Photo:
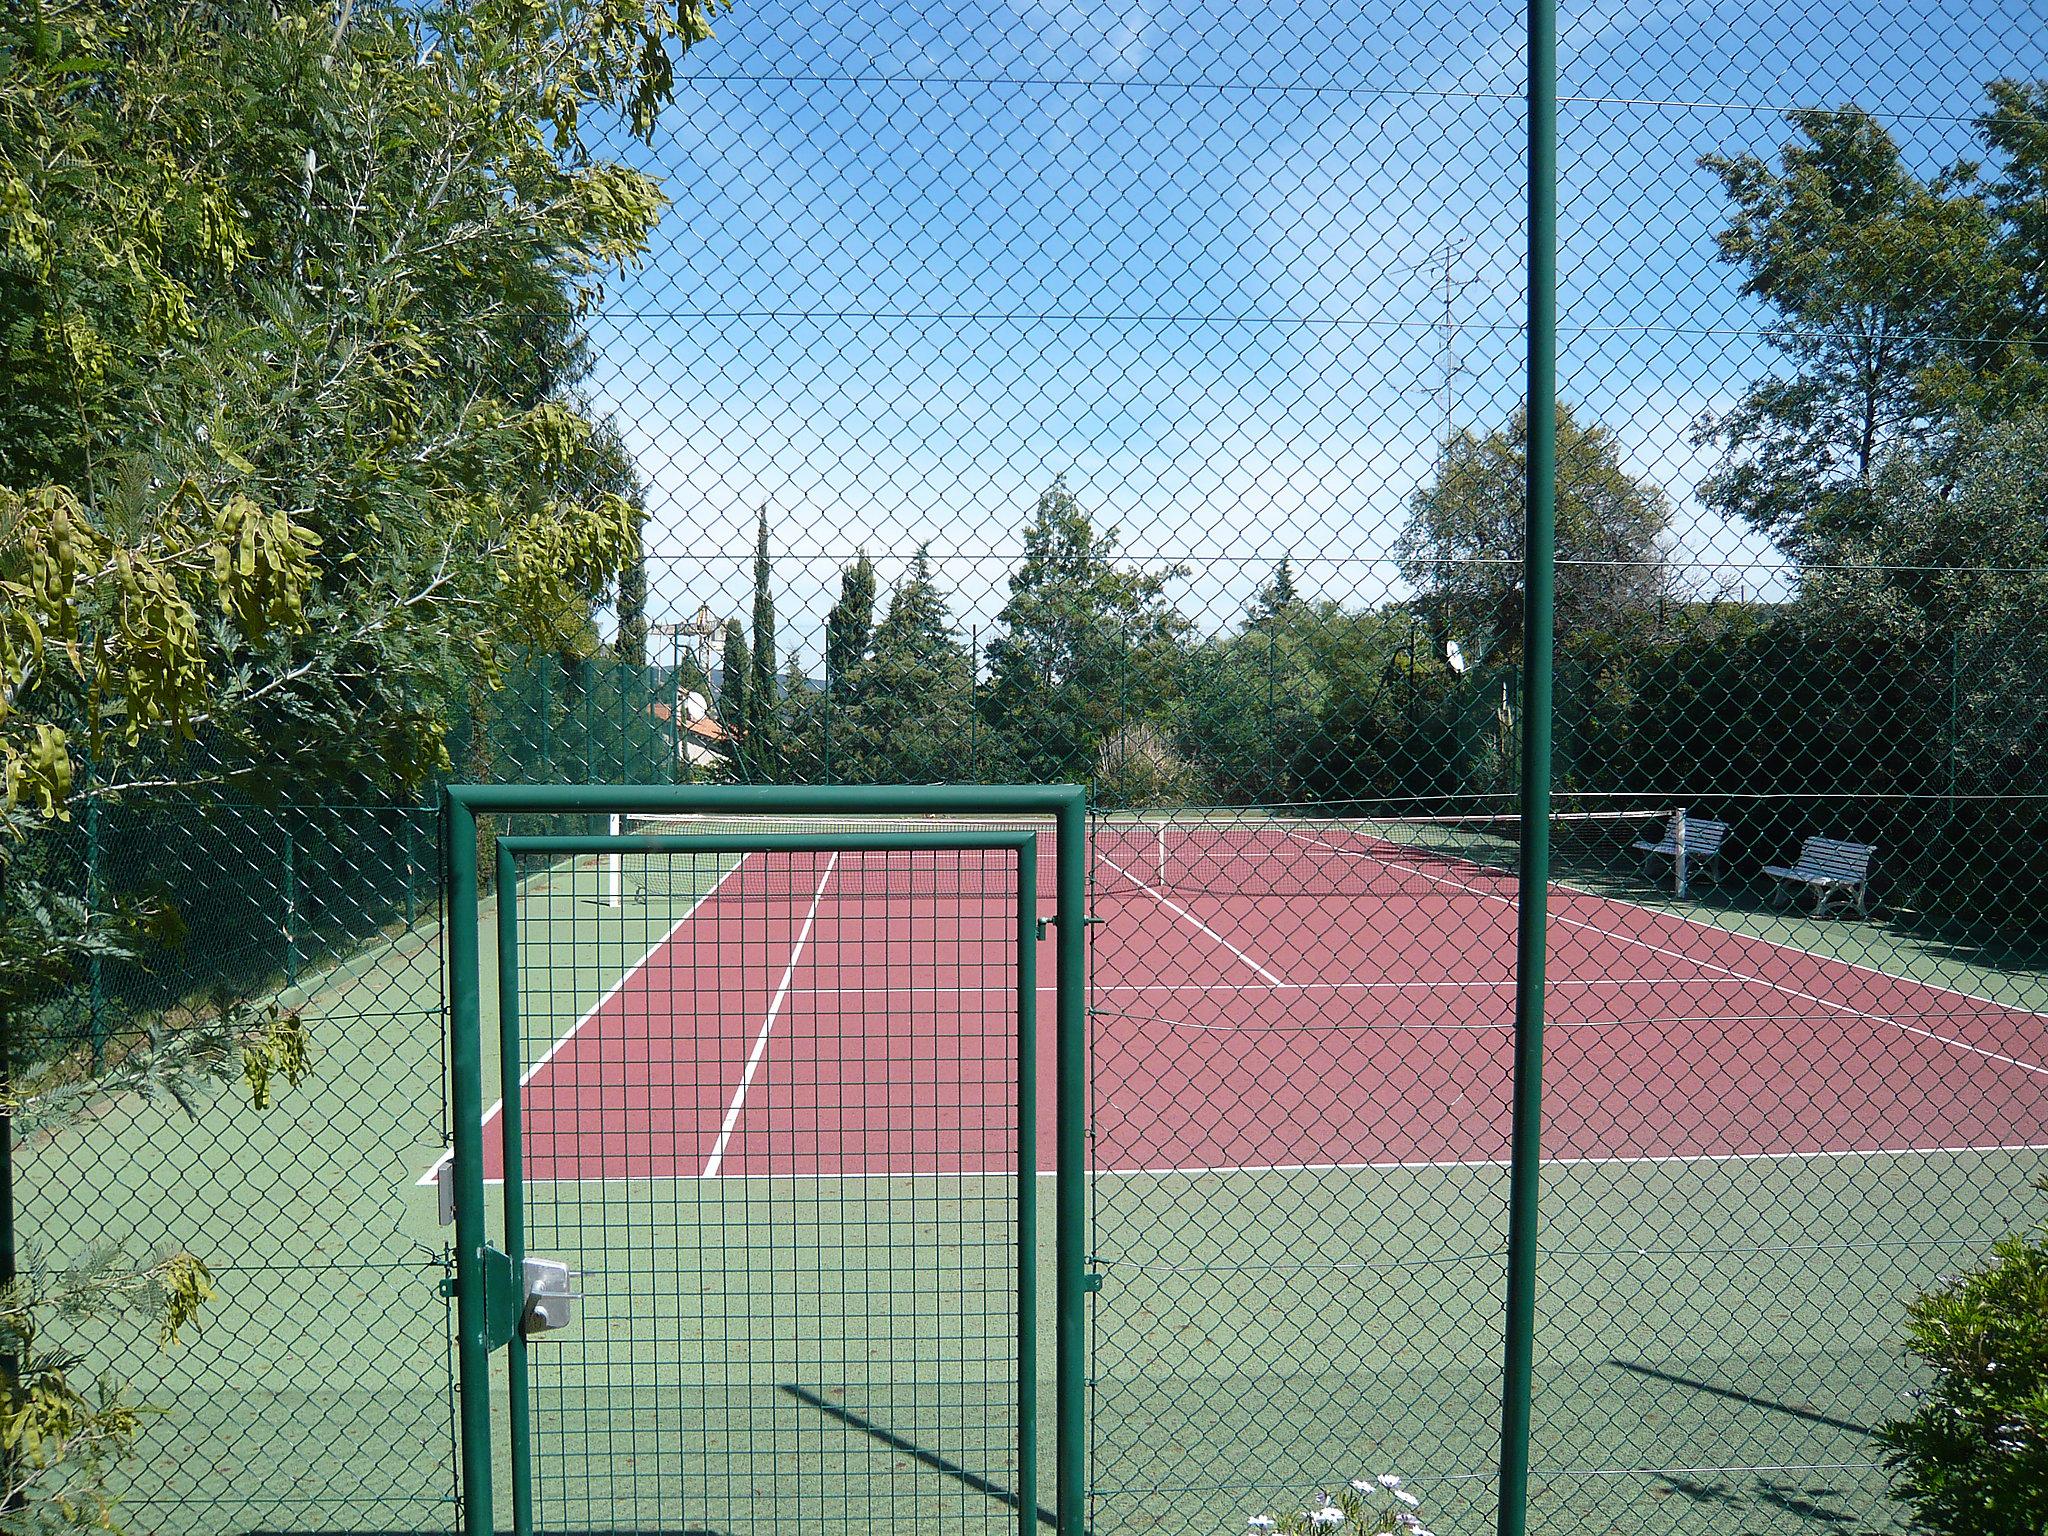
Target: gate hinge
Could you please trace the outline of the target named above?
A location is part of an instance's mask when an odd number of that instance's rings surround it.
[[[1103,1275],[1096,1272],[1090,1272],[1082,1275],[1081,1280],[1081,1288],[1084,1293],[1091,1293],[1098,1292],[1102,1289]]]
[[[1047,937],[1049,929],[1058,924],[1060,916],[1056,915],[1038,919],[1036,923],[1037,937],[1041,940]],[[1101,924],[1107,920],[1102,917],[1090,915],[1082,917],[1081,921],[1084,926]]]
[[[456,1277],[452,1274],[444,1274],[437,1282],[437,1292],[444,1299],[454,1299],[458,1293],[458,1286]]]

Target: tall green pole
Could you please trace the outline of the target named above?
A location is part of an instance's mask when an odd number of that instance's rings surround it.
[[[523,1056],[518,995],[518,884],[516,860],[504,840],[499,840],[496,887],[499,1041],[501,1080],[500,1128],[503,1165],[502,1183],[505,1245],[515,1285],[522,1285],[526,1252],[521,1105],[521,1061]],[[531,1536],[533,1528],[528,1350],[523,1329],[515,1329],[507,1344],[508,1425],[514,1536]]]
[[[1018,1314],[1019,1400],[1017,1506],[1019,1536],[1036,1536],[1038,1518],[1038,1297],[1037,1274],[1038,1217],[1037,1138],[1038,1133],[1036,1004],[1037,1000],[1036,933],[1037,899],[1036,835],[1019,848],[1018,989]]]
[[[1056,1174],[1055,1178],[1056,1300],[1055,1352],[1057,1451],[1057,1529],[1060,1536],[1080,1536],[1087,1530],[1085,1408],[1086,1372],[1086,1097],[1085,1058],[1087,825],[1084,800],[1075,792],[1056,805],[1055,879],[1056,899]]]
[[[1538,1241],[1551,761],[1556,413],[1557,63],[1555,0],[1528,0],[1528,244],[1527,459],[1522,698],[1521,841],[1508,1262],[1498,1536],[1526,1536]]]
[[[493,1536],[489,1395],[490,1383],[484,1260],[486,1238],[482,1146],[482,1083],[478,957],[477,832],[474,811],[461,797],[443,792],[447,841],[449,1040],[453,1167],[444,1175],[457,1179],[454,1202],[458,1372],[464,1536]]]

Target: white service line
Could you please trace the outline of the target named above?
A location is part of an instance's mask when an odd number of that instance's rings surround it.
[[[1219,944],[1272,985],[1285,987],[1288,983],[1183,907],[1123,868],[1105,854],[1098,853],[1097,857],[1120,875]]]
[[[695,898],[687,909],[657,942],[652,945],[609,986],[597,1000],[520,1075],[518,1082],[522,1088],[594,1018],[655,956],[663,951],[687,922],[708,904],[726,882],[752,855],[743,853],[713,884]],[[417,1182],[417,1186],[431,1186],[437,1182],[443,1169],[452,1161],[452,1150],[444,1150]],[[480,1124],[485,1127],[502,1112],[504,1100],[500,1095],[483,1114]]]
[[[773,1026],[788,995],[796,967],[807,942],[826,888],[833,872],[839,854],[833,853],[828,860],[778,987],[770,1004],[739,1083],[704,1168],[702,1177],[709,1179],[717,1176],[727,1146],[742,1112],[748,1091],[765,1053]]]

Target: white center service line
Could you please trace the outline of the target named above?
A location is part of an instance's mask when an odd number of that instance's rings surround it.
[[[1179,904],[1117,864],[1105,854],[1097,854],[1105,864],[1220,945],[1274,986],[1283,987],[1289,984]]]
[[[807,942],[826,888],[833,872],[837,857],[836,852],[830,856],[795,943],[790,959],[771,1002],[737,1088],[701,1175],[707,1179],[717,1176],[728,1144],[742,1112],[747,1094],[765,1053],[774,1024],[789,993],[796,966]]]

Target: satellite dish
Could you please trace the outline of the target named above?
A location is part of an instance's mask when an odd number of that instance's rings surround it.
[[[1454,673],[1462,676],[1467,670],[1468,664],[1461,648],[1455,640],[1447,640],[1445,647],[1445,653],[1447,664]]]

